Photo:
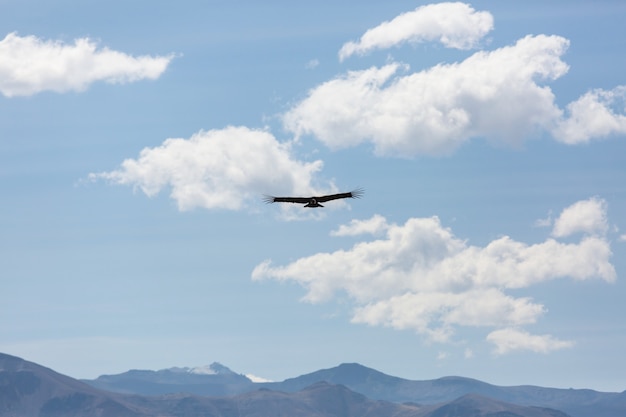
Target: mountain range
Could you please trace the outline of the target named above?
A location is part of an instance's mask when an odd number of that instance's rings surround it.
[[[130,371],[116,375],[106,375],[93,380],[85,380],[92,386],[111,391],[149,395],[155,395],[177,392],[185,392],[207,396],[235,395],[261,388],[291,393],[300,391],[320,381],[344,386],[371,399],[396,403],[439,404],[452,401],[467,395],[477,395],[503,402],[525,406],[537,406],[561,410],[575,417],[607,417],[626,416],[626,391],[621,393],[608,393],[585,389],[562,389],[533,386],[519,386],[505,387],[493,385],[470,378],[451,376],[425,381],[414,381],[388,375],[356,363],[345,363],[333,368],[321,370],[279,382],[254,383],[248,377],[236,373],[218,363],[213,363],[207,368],[217,370],[208,375],[201,375],[190,368],[183,368],[186,372],[180,372],[181,367],[155,371]]]
[[[129,371],[121,374],[102,376],[92,381],[79,381],[23,359],[0,353],[0,416],[39,417],[193,417],[242,417],[246,416],[339,417],[366,416],[387,417],[488,417],[614,417],[626,415],[626,393],[602,393],[590,390],[565,390],[536,387],[500,387],[467,378],[448,377],[430,381],[412,381],[387,375],[358,364],[344,364],[275,383],[255,383],[247,376],[238,374],[217,363],[201,368],[174,368],[158,371]]]

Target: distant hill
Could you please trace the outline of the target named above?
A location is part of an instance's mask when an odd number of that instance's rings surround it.
[[[257,389],[251,380],[245,376],[236,373],[216,362],[206,367],[196,368],[173,368],[156,371],[142,370],[131,370],[121,374],[113,375],[103,375],[94,380],[84,381],[95,387],[105,390],[123,393],[131,393],[145,395],[157,395],[186,392],[198,395],[211,396],[229,396]]]
[[[479,416],[502,417],[514,417],[518,416],[533,417],[563,417],[568,415],[563,412],[547,408],[537,407],[533,407],[517,406],[472,394],[469,394],[451,402],[436,407],[424,415],[430,417],[468,417]]]
[[[503,387],[493,385],[470,378],[458,377],[445,377],[433,380],[414,381],[391,376],[355,363],[350,363],[293,378],[280,382],[264,385],[269,388],[290,392],[301,389],[315,381],[326,381],[333,384],[341,384],[370,398],[400,403],[407,402],[426,404],[449,402],[469,394],[475,394],[504,402],[526,406],[546,407],[564,411],[574,417],[609,417],[626,416],[626,391],[621,393],[605,393],[587,389],[561,389],[532,386],[521,386]]]
[[[333,368],[321,370],[283,381],[264,385],[273,389],[288,391],[295,391],[318,381],[325,381],[335,384],[342,384],[357,392],[361,393],[371,398],[397,402],[413,402],[429,404],[453,400],[467,394],[473,393],[492,398],[501,399],[506,396],[506,389],[468,378],[456,377],[446,377],[434,380],[414,381],[391,376],[355,363],[346,363]]]
[[[626,416],[626,393],[606,393],[583,389],[559,389],[528,386],[500,387],[469,378],[449,376],[433,380],[417,381],[409,380],[388,375],[356,363],[345,363],[333,368],[316,371],[280,382],[266,383],[253,383],[242,375],[225,381],[223,386],[218,385],[219,375],[208,375],[213,378],[203,380],[201,376],[177,374],[176,379],[162,380],[170,374],[163,371],[131,371],[123,374],[106,376],[87,382],[95,386],[113,391],[153,395],[169,392],[187,392],[200,395],[233,395],[247,392],[261,388],[266,388],[277,391],[296,392],[320,381],[325,381],[331,384],[340,384],[371,399],[400,403],[432,404],[449,402],[469,394],[474,394],[500,401],[525,406],[545,407],[564,411],[574,417],[607,417]],[[137,373],[141,373],[143,380],[137,381]]]
[[[124,397],[117,394],[100,391],[87,384],[57,373],[45,367],[8,355],[0,354],[0,416],[39,417],[101,417],[115,416],[124,417],[135,417],[150,416],[145,411],[126,401]]]
[[[403,404],[370,399],[343,386],[320,381],[296,392],[275,391],[264,388],[230,397],[205,397],[188,394],[173,394],[157,396],[144,396],[113,393],[98,389],[39,365],[10,355],[0,354],[0,417],[145,417],[149,416],[170,417],[336,417],[556,417],[569,417],[563,412],[542,408],[518,406],[478,396],[465,396],[450,402],[433,405]]]

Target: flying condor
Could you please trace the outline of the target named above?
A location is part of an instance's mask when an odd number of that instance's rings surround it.
[[[357,189],[350,192],[320,196],[304,197],[284,197],[264,196],[264,201],[267,203],[283,202],[305,204],[304,207],[325,207],[321,203],[337,199],[350,198],[359,198],[363,195],[364,191],[363,189]]]

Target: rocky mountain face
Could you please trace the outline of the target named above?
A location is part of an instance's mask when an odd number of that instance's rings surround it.
[[[159,371],[130,371],[124,374],[99,377],[99,381],[126,393],[107,391],[82,381],[76,380],[39,365],[8,355],[0,354],[0,417],[144,417],[148,416],[171,417],[271,417],[457,417],[538,417],[615,416],[626,415],[626,395],[602,393],[585,390],[557,390],[535,387],[499,387],[466,378],[444,378],[432,381],[411,381],[390,376],[357,364],[347,364],[275,383],[255,383],[219,364],[206,368],[175,368]],[[540,397],[558,402],[568,398],[577,404],[577,414],[532,402]],[[208,392],[216,390],[235,394],[201,395],[179,388],[188,388]],[[159,390],[157,395],[140,395],[135,392],[146,388]],[[519,403],[501,400],[494,396],[508,396]]]

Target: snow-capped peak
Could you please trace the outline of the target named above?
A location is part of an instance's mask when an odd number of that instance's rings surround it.
[[[217,362],[215,362],[209,365],[190,368],[186,371],[189,373],[201,375],[207,375],[232,374],[233,372],[227,367]]]
[[[177,367],[169,368],[163,371],[185,374],[202,375],[235,375],[235,373],[229,368],[217,362],[214,362],[208,365],[193,367]],[[254,383],[263,383],[274,382],[274,381],[248,373],[249,374],[239,374],[244,376]]]

